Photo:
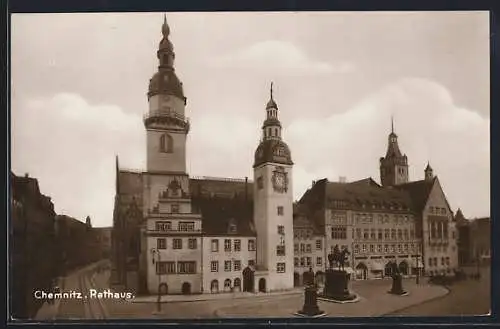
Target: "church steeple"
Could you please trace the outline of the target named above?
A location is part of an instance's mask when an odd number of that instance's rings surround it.
[[[263,124],[262,129],[262,140],[274,139],[281,140],[281,124],[278,117],[278,107],[273,97],[273,82],[271,82],[270,91],[270,99],[266,106],[266,113],[267,111],[266,119]]]
[[[161,26],[162,38],[159,44],[157,52],[157,57],[159,61],[158,70],[156,74],[150,79],[148,94],[148,101],[153,96],[158,94],[165,95],[172,95],[177,97],[186,103],[186,99],[184,95],[182,83],[176,75],[174,66],[175,54],[173,45],[169,38],[170,36],[170,28],[167,22],[166,15],[164,13],[162,28]]]
[[[394,120],[391,115],[391,132],[388,137],[388,145],[385,157],[380,157],[380,168],[381,182],[383,186],[391,186],[406,183],[409,181],[408,172],[408,165],[407,156],[401,152],[398,143],[398,137],[394,130]]]
[[[274,90],[273,89],[274,84],[271,81],[270,92],[270,98],[266,106],[266,118],[263,123],[262,128],[262,137],[255,154],[255,158],[254,167],[255,167],[263,163],[270,162],[292,165],[293,164],[290,151],[286,143],[282,139],[282,126],[278,116],[278,107],[273,94]]]
[[[433,175],[433,170],[429,163],[429,161],[424,171],[425,175],[425,180],[432,180],[434,176]]]

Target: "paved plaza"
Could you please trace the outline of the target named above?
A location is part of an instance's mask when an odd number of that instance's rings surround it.
[[[303,289],[299,288],[290,291],[270,294],[262,293],[209,294],[184,296],[165,296],[161,304],[161,312],[156,314],[156,296],[138,297],[134,300],[116,299],[106,299],[92,303],[75,300],[65,301],[51,305],[46,304],[39,312],[38,320],[65,319],[150,319],[154,318],[173,319],[258,318],[262,317],[285,318],[294,317],[293,313],[301,309],[304,301]],[[410,295],[404,296],[396,296],[387,293],[391,285],[391,280],[354,281],[350,283],[351,290],[360,296],[360,301],[356,303],[341,304],[322,301],[318,301],[319,307],[327,313],[327,317],[362,317],[407,315],[424,316],[475,315],[488,313],[490,304],[490,287],[489,268],[481,269],[481,280],[467,280],[455,283],[448,289],[441,286],[428,284],[426,277],[417,285],[414,278],[404,280],[403,285]],[[80,288],[81,282],[86,282],[86,288],[93,288],[102,290],[109,289],[109,271],[95,272],[87,268],[76,272],[64,279],[66,289]]]

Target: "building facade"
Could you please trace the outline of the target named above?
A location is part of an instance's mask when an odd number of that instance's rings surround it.
[[[474,264],[490,264],[491,260],[491,222],[489,217],[469,219],[466,219],[459,208],[454,218],[457,226],[458,246],[458,258],[459,266],[466,266]]]
[[[37,179],[31,177],[27,174],[23,176],[17,176],[11,172],[10,179],[10,230],[9,234],[10,262],[10,276],[16,279],[11,281],[10,296],[12,316],[17,319],[33,318],[37,311],[42,305],[43,301],[33,298],[33,290],[50,289],[52,280],[62,273],[58,270],[59,257],[56,233],[56,215],[51,198],[44,195],[40,191]]]
[[[189,121],[185,115],[187,102],[182,85],[175,72],[174,63],[175,55],[173,45],[169,39],[170,29],[165,18],[162,28],[162,36],[157,53],[159,63],[158,70],[150,80],[148,94],[149,110],[144,119],[147,138],[147,171],[122,170],[116,160],[116,192],[112,239],[112,282],[133,291],[152,294],[161,293],[214,293],[228,291],[267,291],[293,288],[293,255],[290,248],[293,244],[292,203],[292,164],[290,150],[281,137],[281,124],[278,118],[278,109],[272,95],[266,107],[267,115],[262,128],[263,136],[255,154],[254,173],[255,181],[210,177],[190,178],[186,170],[186,142],[190,127]]]
[[[355,274],[351,278],[358,279],[384,278],[391,275],[391,264],[396,263],[403,276],[449,274],[458,267],[458,254],[456,225],[448,202],[437,177],[433,176],[433,171],[429,164],[424,171],[424,180],[410,181],[408,174],[408,158],[400,150],[397,137],[393,128],[388,137],[388,147],[385,157],[380,158],[380,167],[381,185],[369,178],[349,183],[343,182],[330,182],[326,179],[315,181],[298,202],[307,213],[306,218],[320,229],[325,238],[325,254],[330,253],[335,246],[347,246],[350,252],[350,271]],[[295,270],[300,271],[296,265]]]

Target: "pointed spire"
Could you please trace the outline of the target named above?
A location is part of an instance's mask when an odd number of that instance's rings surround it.
[[[391,117],[391,133],[394,134],[394,119],[392,114]]]
[[[432,171],[432,167],[430,165],[429,160],[425,169],[425,171]]]
[[[271,82],[270,91],[270,99],[267,104],[266,109],[275,108],[273,109],[278,109],[277,105],[273,98],[273,82]]]
[[[170,33],[170,29],[168,25],[166,17],[166,13],[164,13],[164,21],[162,27],[162,33],[164,38],[168,38],[168,37]]]

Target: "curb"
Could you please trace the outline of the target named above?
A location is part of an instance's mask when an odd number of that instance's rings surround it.
[[[391,312],[382,314],[378,316],[391,316],[391,315],[395,316],[394,313],[397,312],[403,311],[416,306],[422,305],[428,302],[438,300],[444,298],[450,294],[451,290],[448,286],[439,286],[446,290],[446,292],[442,295],[437,296],[429,299],[427,299],[421,302],[406,306],[405,307],[393,310]],[[405,315],[400,315],[403,316]]]
[[[246,299],[262,297],[275,296],[284,296],[289,295],[300,294],[300,292],[288,292],[290,293],[274,294],[258,294],[239,296],[232,296],[231,298],[228,293],[227,297],[221,298],[206,298],[200,299],[178,300],[161,300],[160,304],[177,303],[196,302],[207,301],[230,300],[231,299]],[[131,303],[144,304],[148,303],[155,304],[158,302],[156,300],[152,301],[135,301],[132,299],[125,299],[124,300]]]

